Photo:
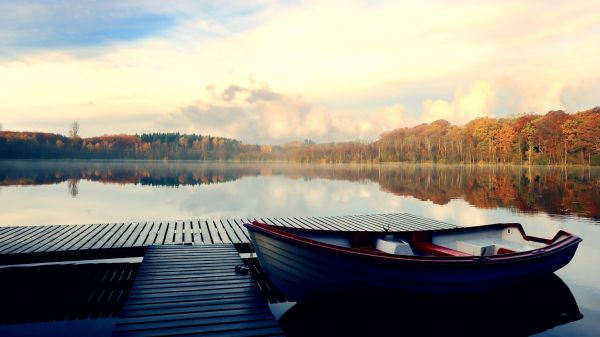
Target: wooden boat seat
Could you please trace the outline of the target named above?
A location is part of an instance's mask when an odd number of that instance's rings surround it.
[[[412,234],[411,246],[412,248],[431,255],[436,256],[452,256],[457,257],[472,256],[472,255],[450,248],[438,245],[431,242],[431,238],[429,233],[425,232],[416,232]]]
[[[457,250],[477,256],[489,256],[497,254],[506,254],[536,249],[535,247],[502,239],[488,238],[482,238],[484,239],[479,239],[459,241],[456,242]]]
[[[414,253],[408,243],[402,240],[394,240],[392,236],[386,237],[382,239],[380,238],[376,240],[375,245],[375,249],[389,254],[398,255],[414,256]]]
[[[412,247],[423,252],[430,254],[434,256],[452,256],[457,257],[472,256],[472,255],[460,251],[445,247],[441,246],[428,242],[413,242]]]

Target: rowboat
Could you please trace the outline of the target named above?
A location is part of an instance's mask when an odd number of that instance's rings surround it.
[[[369,291],[393,290],[423,293],[464,293],[481,292],[513,285],[537,279],[550,274],[568,264],[575,254],[581,238],[561,230],[551,240],[527,235],[521,225],[516,223],[496,224],[472,227],[427,231],[397,232],[382,231],[339,231],[306,229],[276,226],[255,221],[245,225],[261,265],[272,284],[291,300],[302,300],[325,295],[355,293]]]

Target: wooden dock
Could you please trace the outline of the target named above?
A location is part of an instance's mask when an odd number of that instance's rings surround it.
[[[394,232],[449,229],[457,226],[439,221],[402,213],[343,216],[192,220],[73,225],[0,227],[0,265],[6,266],[22,263],[32,263],[125,257],[144,257],[113,332],[115,337],[136,336],[142,337],[175,336],[283,336],[283,332],[269,309],[267,300],[277,302],[283,297],[265,290],[272,289],[267,280],[257,272],[251,276],[237,273],[234,267],[245,264],[239,253],[251,251],[251,243],[244,224],[254,220],[282,226],[320,230],[390,231]],[[246,264],[251,270],[260,270],[257,260],[247,259]]]
[[[155,245],[193,245],[222,244],[249,245],[250,241],[244,224],[254,220],[283,226],[324,230],[377,230],[388,229],[392,231],[430,230],[454,228],[458,226],[435,220],[403,213],[389,214],[338,216],[237,219],[161,221],[97,224],[0,227],[0,264],[41,262],[71,259],[91,259],[133,256],[143,256],[146,246]]]
[[[118,337],[147,337],[191,335],[214,336],[283,336],[283,333],[251,276],[240,274],[234,270],[237,265],[244,264],[233,244],[215,244],[189,246],[175,245],[150,246],[147,250],[126,303],[120,314],[113,336]]]

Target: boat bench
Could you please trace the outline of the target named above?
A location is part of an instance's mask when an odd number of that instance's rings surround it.
[[[471,254],[465,253],[457,250],[442,246],[434,244],[430,242],[421,241],[417,241],[412,243],[412,247],[420,251],[430,254],[434,256],[452,256],[457,257],[472,256]]]
[[[487,256],[499,254],[506,254],[535,249],[535,247],[530,246],[506,240],[488,239],[476,239],[474,240],[456,241],[458,251],[469,253],[475,256]]]
[[[411,242],[410,244],[412,248],[425,253],[435,256],[452,256],[456,257],[471,256],[471,255],[454,249],[438,245],[431,242],[431,238],[429,233],[423,232],[415,232],[412,236]]]

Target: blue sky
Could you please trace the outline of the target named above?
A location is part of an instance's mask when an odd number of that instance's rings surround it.
[[[244,141],[278,143],[307,138],[323,141],[374,139],[383,131],[443,118],[459,125],[476,117],[539,113],[560,108],[572,112],[600,105],[600,71],[596,61],[600,51],[600,5],[595,1],[548,2],[544,1],[464,1],[452,3],[430,0],[420,2],[386,1],[371,2],[257,1],[15,1],[0,1],[0,84],[4,88],[0,106],[0,121],[4,129],[46,131],[64,133],[73,120],[79,120],[83,135],[164,131],[192,132],[233,137]],[[233,96],[228,94],[231,87],[239,88]]]

